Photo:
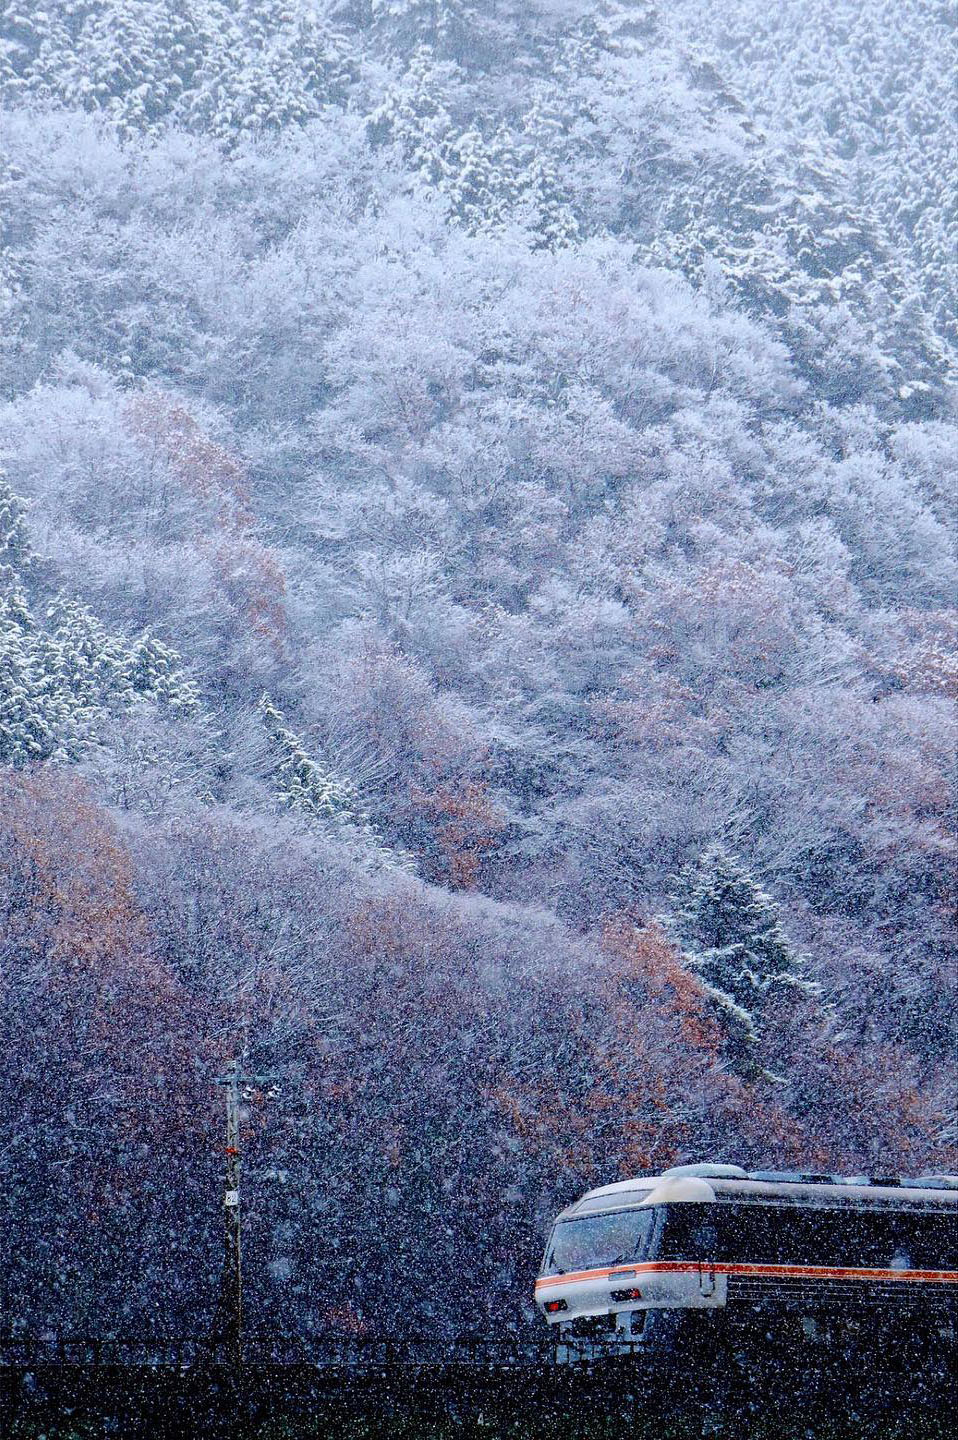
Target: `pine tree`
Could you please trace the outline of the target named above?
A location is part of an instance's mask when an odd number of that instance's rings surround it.
[[[125,674],[133,694],[161,703],[172,712],[182,715],[196,714],[200,707],[197,685],[183,674],[178,653],[158,640],[147,631],[133,643],[125,658]]]
[[[729,1054],[734,1067],[747,1077],[763,1073],[755,1055],[763,1023],[772,1008],[789,994],[808,997],[817,993],[817,988],[800,976],[801,960],[786,938],[774,901],[738,863],[718,845],[713,845],[692,865],[685,867],[673,881],[675,908],[665,923],[669,932],[681,946],[693,971],[697,974],[726,1033]]]
[[[122,641],[110,633],[84,605],[59,595],[47,608],[44,626],[38,637],[37,646],[45,674],[56,689],[73,697],[77,703],[92,712],[111,703],[123,705],[131,703],[133,696],[126,672],[127,653]]]
[[[580,238],[579,227],[574,213],[563,192],[556,166],[547,154],[537,153],[530,164],[525,180],[525,197],[531,210],[531,228],[539,238],[538,242],[543,248],[557,250],[573,244]]]
[[[438,65],[429,48],[421,45],[413,54],[400,80],[388,87],[382,101],[367,117],[367,131],[373,145],[397,144],[402,147],[407,165],[426,183],[446,190],[455,177],[454,161],[449,152],[457,136],[445,93],[456,77],[455,67]]]
[[[393,53],[408,53],[417,46],[426,45],[440,58],[462,61],[470,57],[470,22],[469,7],[461,0],[371,0],[368,23],[377,40]]]
[[[302,815],[309,822],[329,831],[352,847],[360,858],[380,864],[390,864],[409,869],[412,857],[384,845],[361,807],[358,793],[351,781],[309,755],[298,736],[287,725],[284,715],[268,694],[264,694],[258,705],[266,733],[275,789],[281,805]]]
[[[14,494],[0,471],[0,590],[13,592],[16,588],[18,578],[29,563],[29,543],[27,539],[25,526],[26,504],[22,499]]]
[[[264,694],[260,702],[260,709],[273,762],[276,788],[281,803],[312,818],[337,824],[350,824],[356,819],[356,796],[350,784],[308,756],[299,738],[285,723],[285,718],[268,694]]]
[[[209,7],[205,27],[204,61],[176,114],[192,128],[207,131],[229,147],[243,137],[305,123],[320,113],[326,104],[344,102],[356,73],[356,61],[347,39],[316,10],[280,0],[247,0],[241,5],[223,5],[218,0]]]
[[[29,98],[58,101],[106,116],[122,135],[154,131],[172,121],[210,132],[231,146],[244,134],[299,124],[318,114],[325,103],[344,100],[357,68],[346,38],[312,7],[275,0],[245,0],[236,6],[195,0],[79,0],[58,16],[55,7],[33,11],[26,4],[0,4],[0,30],[10,39],[0,50],[0,93],[9,100]]]
[[[111,717],[131,710],[140,700],[150,701],[177,717],[195,714],[199,709],[197,686],[184,675],[179,654],[146,633],[131,642],[107,629],[86,606],[61,595],[50,602],[39,621],[31,607],[25,583],[34,563],[24,524],[25,504],[0,477],[0,764],[17,766],[76,758],[92,743]]]
[[[28,633],[23,628],[20,615],[14,613],[8,599],[0,599],[0,765],[22,766],[46,760],[54,751],[57,743],[57,733],[62,727],[50,694],[43,686]]]

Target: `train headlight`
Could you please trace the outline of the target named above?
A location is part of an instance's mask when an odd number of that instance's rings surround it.
[[[545,1302],[544,1308],[547,1313],[552,1314],[567,1310],[568,1307],[565,1298]]]

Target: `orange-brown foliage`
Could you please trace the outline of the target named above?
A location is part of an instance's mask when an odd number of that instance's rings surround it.
[[[5,777],[0,788],[0,880],[7,959],[3,979],[6,1041],[22,1061],[22,1077],[44,1066],[47,1049],[53,1047],[59,1058],[61,1076],[93,1090],[105,1082],[117,1092],[116,1120],[133,1128],[146,1122],[141,1103],[144,1092],[155,1092],[170,1123],[191,1124],[180,1088],[167,1082],[190,1068],[201,1046],[197,1038],[186,1039],[187,1010],[175,979],[150,954],[148,932],[133,891],[131,861],[113,825],[79,779],[48,770]]]
[[[803,1159],[804,1132],[783,1107],[774,1091],[747,1084],[723,1069],[721,1035],[695,979],[659,926],[641,927],[621,917],[608,925],[603,939],[608,965],[579,979],[575,994],[558,990],[546,1004],[545,1021],[558,1061],[542,1064],[540,1083],[502,1075],[488,1097],[525,1150],[549,1171],[574,1173],[583,1184],[605,1182],[672,1164],[691,1155],[718,1153],[745,1160],[753,1155],[779,1163],[799,1164]]]
[[[717,1060],[721,1049],[721,1032],[714,1018],[710,1016],[701,989],[676,948],[657,925],[639,927],[620,917],[606,925],[603,937],[604,948],[611,958],[606,983],[616,992],[628,992],[631,986],[641,986],[650,1000],[666,1006],[678,1022],[680,1035],[690,1050],[700,1051]]]
[[[468,781],[455,788],[451,785],[444,785],[429,793],[416,789],[413,793],[413,802],[434,824],[437,844],[442,858],[443,880],[456,890],[475,889],[485,857],[493,850],[504,827],[504,822],[489,797],[485,785],[480,782]]]
[[[186,492],[201,501],[215,523],[224,529],[235,530],[249,527],[253,520],[244,470],[238,458],[206,435],[184,405],[158,390],[150,390],[136,395],[129,403],[128,414],[131,429],[148,452],[167,467]]]
[[[285,594],[286,588],[285,575],[274,552],[249,535],[235,534],[219,537],[211,542],[214,572],[219,586],[235,612],[240,615],[251,632],[270,641],[277,651],[281,650],[286,630]]]
[[[279,648],[285,633],[285,577],[276,554],[251,534],[255,523],[244,467],[236,455],[206,435],[185,406],[159,390],[151,390],[136,396],[127,407],[130,425],[154,463],[161,463],[183,491],[198,503],[196,542],[211,552],[215,579],[236,614],[253,633],[266,638]]]

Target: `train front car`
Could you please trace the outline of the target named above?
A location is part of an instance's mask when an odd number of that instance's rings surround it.
[[[598,1358],[648,1348],[654,1321],[659,1341],[676,1330],[675,1322],[663,1325],[667,1311],[713,1309],[724,1305],[726,1281],[700,1262],[708,1250],[713,1232],[708,1220],[717,1197],[711,1181],[695,1173],[673,1173],[662,1176],[623,1182],[592,1191],[559,1215],[550,1235],[536,1287],[535,1300],[546,1320],[558,1329],[557,1358],[561,1361]],[[677,1243],[680,1230],[686,1243]]]
[[[688,1166],[591,1191],[556,1218],[536,1285],[536,1304],[556,1332],[558,1361],[567,1363],[633,1353],[691,1352],[754,1333],[788,1344],[828,1343],[840,1331],[844,1343],[855,1332],[872,1341],[890,1328],[898,1338],[917,1338],[926,1349],[953,1342],[958,1283],[955,1243],[958,1226],[958,1181],[947,1175],[900,1181],[743,1171],[735,1166]]]

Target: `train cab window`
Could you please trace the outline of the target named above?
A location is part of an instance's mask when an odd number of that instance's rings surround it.
[[[577,1270],[609,1267],[644,1258],[654,1226],[654,1211],[649,1209],[617,1212],[564,1221],[557,1224],[551,1237],[542,1274],[546,1275],[567,1273]]]

